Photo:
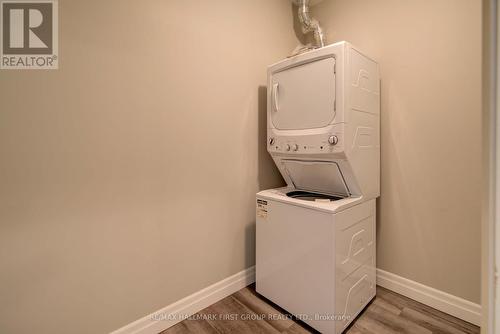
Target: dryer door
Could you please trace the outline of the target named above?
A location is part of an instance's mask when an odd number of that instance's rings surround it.
[[[304,129],[325,127],[331,123],[335,116],[335,59],[332,57],[314,61],[282,70],[272,74],[271,81],[270,94],[268,94],[270,101],[270,117],[273,124],[277,129],[284,130]]]
[[[339,167],[336,162],[314,161],[290,160],[282,160],[283,165],[288,178],[296,189],[314,192],[337,195],[343,197],[349,196],[349,191]]]

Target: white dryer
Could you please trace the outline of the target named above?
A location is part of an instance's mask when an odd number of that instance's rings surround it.
[[[261,191],[257,194],[256,229],[256,286],[257,292],[323,333],[341,333],[375,295],[375,199],[380,195],[380,130],[380,89],[378,64],[347,42],[340,42],[287,59],[270,66],[268,70],[268,150],[287,183],[285,188]]]

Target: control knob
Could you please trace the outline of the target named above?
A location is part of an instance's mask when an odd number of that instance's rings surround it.
[[[338,137],[335,135],[333,135],[329,137],[328,140],[329,144],[332,145],[336,145],[338,142]]]
[[[299,147],[297,144],[295,144],[292,146],[293,150],[294,151],[298,151]]]

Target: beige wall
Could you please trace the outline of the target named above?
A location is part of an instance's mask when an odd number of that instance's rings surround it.
[[[482,311],[481,334],[493,334],[495,323],[495,311],[494,271],[495,235],[496,193],[499,189],[496,185],[498,172],[496,169],[499,167],[497,163],[499,148],[496,144],[498,135],[496,131],[498,119],[496,118],[498,101],[496,95],[496,82],[499,74],[493,70],[500,65],[500,61],[496,56],[497,38],[500,27],[496,26],[497,8],[495,0],[482,0],[483,36],[483,43],[482,47],[483,53],[482,92],[483,103],[482,124],[483,135],[482,137],[483,157],[482,186],[482,264],[481,297]]]
[[[296,46],[289,0],[149,1],[60,1],[60,71],[1,71],[0,80],[0,333],[104,333],[115,329],[254,264],[254,196],[258,189],[280,185],[282,181],[265,149],[265,90],[267,65],[284,57]]]
[[[379,268],[477,303],[480,299],[481,135],[481,0],[463,0],[369,0],[324,0],[311,11],[325,27],[329,43],[344,40],[351,42],[379,61],[382,81],[381,110],[381,197],[379,201],[377,263]]]

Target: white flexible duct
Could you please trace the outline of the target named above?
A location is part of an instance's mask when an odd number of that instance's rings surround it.
[[[318,21],[310,17],[309,12],[309,0],[298,0],[298,17],[302,25],[302,29],[303,33],[313,32],[314,37],[317,47],[321,47],[325,46],[325,37],[322,29]]]

